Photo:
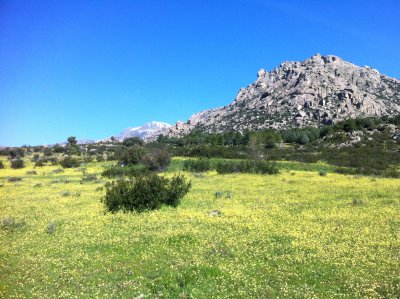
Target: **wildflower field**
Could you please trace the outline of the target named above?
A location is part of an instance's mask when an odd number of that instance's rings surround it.
[[[0,171],[0,298],[265,298],[400,298],[400,180],[343,175],[330,172],[329,165],[308,164],[305,170],[300,164],[290,162],[280,163],[281,173],[274,175],[239,174],[220,175],[212,171],[201,174],[182,172],[192,183],[192,188],[177,208],[164,207],[156,211],[140,213],[106,213],[101,202],[106,180],[99,175],[109,162],[85,164],[85,172],[78,168],[58,170],[58,166],[45,166],[34,170],[28,160],[26,168],[15,170],[8,167]],[[175,158],[165,175],[170,176],[179,171],[182,159]]]

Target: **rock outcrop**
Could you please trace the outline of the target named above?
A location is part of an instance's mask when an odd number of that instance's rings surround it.
[[[296,127],[315,126],[332,123],[349,118],[400,114],[400,81],[381,74],[376,70],[370,67],[359,67],[334,55],[323,56],[317,54],[302,62],[285,62],[268,73],[263,69],[259,70],[257,80],[246,88],[242,88],[232,103],[224,107],[202,111],[193,115],[186,123],[178,122],[170,128],[169,136],[181,136],[189,133],[194,130],[200,130],[206,132],[241,131],[269,128],[282,129]]]

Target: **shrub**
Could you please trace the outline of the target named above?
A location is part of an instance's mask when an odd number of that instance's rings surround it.
[[[8,182],[15,182],[22,181],[22,178],[20,177],[8,177]]]
[[[16,169],[24,168],[25,167],[24,162],[22,159],[18,158],[14,159],[12,159],[11,162],[11,168]]]
[[[44,155],[48,157],[51,156],[52,156],[53,152],[51,148],[45,148],[43,152]]]
[[[70,156],[66,156],[58,162],[64,168],[71,168],[80,166],[81,162],[77,160],[77,159]]]
[[[158,209],[164,204],[176,207],[180,202],[181,198],[188,192],[191,186],[191,182],[186,182],[185,176],[177,175],[170,179],[166,178],[153,173],[146,176],[140,176],[135,178],[131,177],[128,179],[121,179],[105,185],[106,191],[106,195],[102,200],[107,210],[111,212],[115,212],[120,210],[127,211],[141,211]]]
[[[127,138],[123,140],[123,145],[127,147],[134,146],[142,146],[143,144],[143,140],[137,137],[129,137],[131,138]]]
[[[108,178],[124,176],[138,176],[146,174],[150,171],[149,170],[143,167],[138,166],[129,165],[127,166],[113,166],[103,171],[101,175]]]
[[[40,155],[38,154],[34,154],[31,160],[31,162],[35,162],[39,160],[40,159]]]
[[[48,234],[53,234],[55,231],[57,227],[57,223],[53,221],[49,222],[46,228],[47,235]]]
[[[59,168],[57,169],[52,170],[52,172],[57,174],[65,171],[61,168]]]
[[[101,162],[105,161],[105,160],[103,156],[103,155],[100,154],[96,156],[96,160],[97,162]]]
[[[37,175],[37,172],[34,170],[30,170],[32,171],[27,171],[26,174],[29,175]]]
[[[12,217],[5,217],[0,219],[0,228],[6,231],[13,231],[22,227],[25,225],[25,221],[19,221]]]
[[[43,167],[45,165],[45,161],[42,159],[38,160],[37,160],[34,165],[36,167]]]
[[[0,161],[0,169],[4,169],[5,167],[3,161]]]
[[[170,162],[170,157],[169,153],[165,150],[156,150],[155,152],[149,153],[144,156],[143,161],[147,168],[152,171],[163,171],[166,169]]]
[[[196,172],[205,172],[211,169],[211,165],[209,160],[204,158],[199,158],[201,159],[193,160],[185,160],[183,165],[183,169],[187,171]]]
[[[142,160],[145,154],[144,149],[136,145],[137,146],[132,146],[124,150],[121,155],[120,163],[125,165],[134,164],[138,164],[143,161]]]
[[[252,173],[271,174],[275,174],[279,173],[279,169],[275,163],[264,161],[259,161],[245,160],[240,162],[232,161],[227,161],[219,162],[216,167],[217,172],[221,174],[232,173]]]
[[[90,182],[97,181],[97,175],[95,174],[87,174],[86,171],[83,171],[83,175],[80,182],[81,184],[85,182]]]
[[[327,175],[326,171],[322,170],[320,172],[319,170],[319,175],[322,176],[326,176]]]

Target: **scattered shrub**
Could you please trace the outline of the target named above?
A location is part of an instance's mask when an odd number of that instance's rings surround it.
[[[53,221],[49,222],[46,228],[47,235],[48,233],[49,235],[54,233],[55,232],[57,227],[57,223]]]
[[[102,162],[106,160],[104,159],[103,155],[97,155],[96,158],[97,163],[98,162]]]
[[[5,167],[3,161],[0,161],[0,169],[4,169]]]
[[[37,188],[42,187],[42,184],[40,183],[36,183],[34,186],[34,188]]]
[[[25,221],[18,221],[13,217],[5,217],[0,219],[0,227],[2,230],[9,231],[13,231],[24,226],[25,225]]]
[[[8,177],[8,182],[15,182],[22,181],[22,178],[20,177]]]
[[[43,152],[44,155],[48,157],[52,156],[53,152],[51,148],[45,148]]]
[[[110,178],[114,177],[127,176],[138,176],[146,174],[150,171],[149,170],[142,166],[143,167],[137,166],[129,165],[127,166],[113,166],[103,171],[101,174],[104,177]]]
[[[142,160],[144,156],[145,153],[143,148],[137,145],[129,147],[123,151],[121,155],[120,164],[126,165],[133,164],[138,164],[143,161]]]
[[[57,174],[65,171],[61,168],[59,168],[57,169],[52,170],[53,173]]]
[[[220,191],[216,191],[214,194],[215,198],[222,198],[224,194],[224,192]]]
[[[40,159],[40,155],[38,154],[34,154],[31,160],[31,162],[35,162],[39,160]]]
[[[37,172],[34,170],[29,170],[31,171],[27,171],[26,174],[29,175],[37,175]]]
[[[16,169],[24,168],[25,167],[24,162],[22,159],[18,158],[14,159],[12,159],[11,162],[11,168]]]
[[[86,182],[90,182],[97,181],[97,175],[95,174],[88,174],[85,172],[84,172],[80,182],[82,183]]]
[[[45,161],[42,159],[40,159],[36,161],[34,165],[36,167],[43,167],[45,165]]]
[[[275,174],[279,173],[279,169],[276,163],[269,162],[265,161],[244,160],[239,162],[233,161],[225,161],[217,163],[216,169],[218,173],[222,174],[231,173],[252,173],[271,174]]]
[[[127,138],[123,140],[123,145],[127,147],[134,146],[142,146],[144,142],[143,141],[143,140],[137,137],[129,137],[131,138]]]
[[[149,170],[154,171],[163,171],[166,169],[170,162],[170,157],[169,153],[165,150],[156,150],[156,151],[146,154],[143,159],[143,162]]]
[[[351,204],[355,206],[360,205],[364,204],[362,203],[364,202],[360,199],[355,199],[357,198],[353,199],[352,200]]]
[[[183,169],[187,171],[196,172],[205,172],[211,169],[211,165],[209,160],[204,158],[199,158],[201,159],[193,160],[185,160],[183,165]]]
[[[158,209],[164,204],[176,207],[180,202],[181,198],[188,192],[191,186],[191,183],[186,181],[185,177],[181,175],[177,175],[170,179],[158,175],[153,173],[145,176],[131,177],[127,179],[121,179],[105,184],[106,194],[102,200],[107,210],[111,212],[115,212],[120,210],[127,211],[141,211]]]
[[[59,164],[64,168],[74,168],[80,166],[81,162],[77,159],[73,157],[69,156],[65,156],[62,160],[60,160]]]
[[[327,175],[326,171],[321,170],[320,172],[319,170],[319,175],[322,176],[326,176]]]

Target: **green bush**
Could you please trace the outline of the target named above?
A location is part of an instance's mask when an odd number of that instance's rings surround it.
[[[3,161],[0,161],[0,169],[4,169],[5,167]]]
[[[201,159],[193,160],[185,160],[183,164],[183,169],[187,171],[196,172],[205,172],[210,170],[211,169],[211,165],[209,160],[204,158],[199,158]]]
[[[101,175],[104,177],[110,178],[124,176],[138,176],[146,174],[150,171],[147,169],[142,165],[129,165],[127,166],[113,166],[103,171]]]
[[[222,174],[231,173],[252,173],[271,174],[275,174],[279,173],[279,169],[275,163],[264,161],[245,160],[240,162],[232,161],[225,161],[217,163],[216,169],[218,173]]]
[[[127,138],[123,140],[123,145],[127,147],[134,146],[142,146],[144,144],[143,140],[137,137],[129,137],[131,138]]]
[[[40,159],[36,161],[34,165],[36,167],[42,167],[46,164],[45,163],[44,159]]]
[[[120,163],[125,165],[134,164],[138,164],[142,161],[145,154],[144,149],[141,147],[136,145],[126,148],[121,154]]]
[[[80,166],[81,162],[77,159],[73,157],[69,156],[65,156],[64,158],[59,161],[59,164],[64,168],[72,168]]]
[[[11,168],[16,169],[24,168],[25,167],[24,162],[22,159],[18,158],[14,159],[12,159],[11,162]]]
[[[171,180],[153,173],[145,176],[140,176],[135,178],[131,177],[127,179],[121,179],[105,184],[106,194],[102,201],[109,212],[116,212],[120,210],[127,212],[128,211],[135,211],[142,212],[142,211],[158,209],[164,204],[176,207],[180,202],[181,198],[188,192],[191,186],[191,183],[186,181],[185,177],[181,175],[176,175]]]
[[[168,166],[170,162],[170,157],[169,153],[165,150],[156,150],[152,152],[145,155],[143,159],[143,162],[149,170],[154,171],[164,171]]]

